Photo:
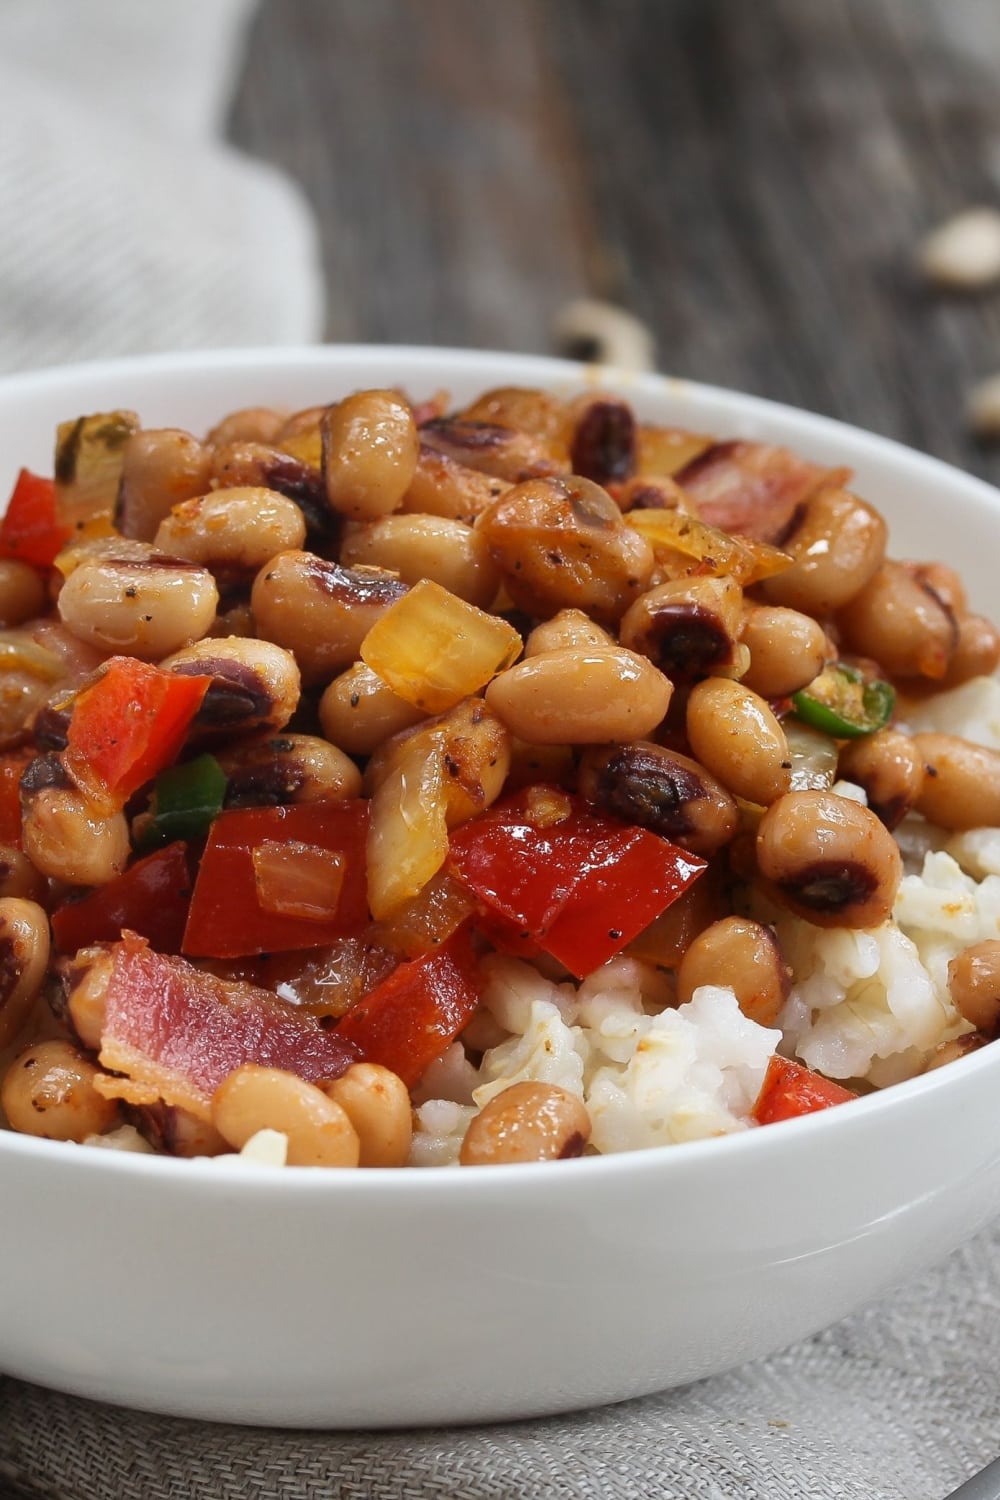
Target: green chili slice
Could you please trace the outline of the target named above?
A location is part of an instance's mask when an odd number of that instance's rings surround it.
[[[144,852],[178,840],[193,841],[205,836],[213,819],[221,812],[227,787],[227,778],[215,757],[206,753],[186,763],[172,767],[161,773],[155,781],[150,820],[139,841],[140,848]]]
[[[841,662],[833,662],[806,687],[791,696],[796,715],[805,723],[839,740],[870,735],[885,726],[891,717],[895,698],[894,689],[889,683],[878,679],[866,680],[860,671]]]

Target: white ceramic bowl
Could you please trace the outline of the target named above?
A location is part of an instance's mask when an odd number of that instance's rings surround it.
[[[837,1110],[738,1136],[640,1153],[526,1167],[339,1173],[121,1155],[0,1133],[0,1369],[71,1392],[167,1413],[268,1424],[335,1427],[467,1422],[549,1413],[622,1399],[711,1375],[816,1331],[938,1259],[1000,1210],[1000,1047],[989,1047],[949,1067]],[[562,362],[490,354],[346,347],[321,350],[161,357],[44,373],[0,383],[0,491],[22,463],[49,469],[54,422],[81,412],[131,405],[147,423],[203,427],[232,408],[261,402],[303,407],[363,386],[401,383],[418,396],[444,385],[459,399],[493,385],[519,383],[572,389],[600,377]],[[889,515],[894,554],[944,558],[959,566],[981,608],[994,599],[1000,495],[983,484],[906,449],[832,422],[747,397],[661,378],[603,374],[647,416],[717,433],[780,441],[821,462],[854,466],[859,490]]]

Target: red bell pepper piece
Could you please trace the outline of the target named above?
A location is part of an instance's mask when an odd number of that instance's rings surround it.
[[[657,835],[598,813],[582,799],[553,788],[529,787],[456,830],[450,840],[450,867],[490,909],[515,925],[520,939],[531,938],[581,979],[619,952],[693,882],[707,863]]]
[[[51,923],[57,946],[63,953],[72,953],[93,943],[118,941],[126,928],[145,938],[156,951],[170,953],[179,953],[191,897],[192,883],[185,844],[176,842],[135,863],[119,877],[78,899],[67,901],[52,914]]]
[[[471,1018],[479,1003],[476,959],[469,931],[463,926],[437,951],[399,965],[343,1017],[336,1028],[336,1035],[359,1050],[363,1059],[388,1067],[411,1088],[435,1059],[441,1055]]]
[[[175,760],[212,679],[207,676],[179,676],[131,657],[112,657],[99,678],[74,699],[63,762],[78,784],[99,802],[121,808],[132,794]]]
[[[20,560],[39,567],[50,567],[72,533],[72,528],[63,523],[58,516],[54,481],[21,469],[0,526],[0,557]]]
[[[821,1110],[852,1100],[857,1097],[853,1092],[829,1080],[794,1062],[775,1054],[771,1059],[759,1094],[751,1112],[757,1123],[763,1125]]]
[[[356,798],[336,802],[231,810],[214,820],[199,869],[182,947],[189,956],[227,958],[323,946],[347,932],[361,929],[368,921],[365,847],[370,803]],[[341,883],[333,915],[292,915],[293,901],[285,912],[261,900],[259,877],[263,862],[253,854],[277,843],[287,845],[289,882],[294,881],[294,862],[302,857],[304,881],[313,888],[317,862],[325,852],[339,858],[330,861],[331,889],[338,879]]]
[[[222,1081],[239,1066],[250,1062],[284,1069],[311,1082],[334,1079],[359,1057],[356,1049],[335,1031],[324,1027],[318,1018],[249,983],[223,980],[194,968],[180,958],[154,953],[138,935],[126,932],[113,949],[113,964],[107,986],[99,1056],[103,1067],[127,1077],[101,1079],[102,1092],[140,1105],[162,1101],[192,1111],[199,1119],[209,1119],[211,1096]]]
[[[8,752],[0,757],[0,843],[20,848],[22,828],[20,794],[19,790],[21,777],[26,767],[35,756],[32,750]]]

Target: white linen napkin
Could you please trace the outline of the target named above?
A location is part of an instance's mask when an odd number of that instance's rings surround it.
[[[0,0],[0,217],[0,371],[7,372],[89,358],[171,349],[308,343],[322,336],[323,296],[315,229],[302,192],[276,170],[244,156],[220,139],[255,0],[171,0],[163,5],[127,0]]]

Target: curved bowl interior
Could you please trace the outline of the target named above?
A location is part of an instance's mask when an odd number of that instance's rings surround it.
[[[498,1419],[578,1408],[689,1381],[766,1353],[831,1322],[942,1255],[1000,1210],[1000,1134],[994,1125],[1000,1049],[987,1048],[955,1065],[832,1112],[718,1141],[538,1167],[336,1174],[252,1168],[233,1160],[185,1162],[78,1149],[0,1132],[0,1363],[7,1372],[82,1394],[175,1414],[279,1425],[376,1426]],[[699,430],[781,442],[822,463],[851,465],[857,489],[888,515],[894,555],[943,558],[961,569],[975,605],[988,610],[993,597],[1000,496],[986,485],[906,449],[839,424],[747,397],[656,376],[634,377],[528,357],[429,350],[345,347],[306,351],[241,352],[114,362],[0,381],[0,492],[21,465],[49,470],[54,423],[84,411],[133,406],[147,424],[203,428],[234,407],[263,403],[302,407],[366,385],[402,385],[419,397],[443,385],[457,400],[502,383],[570,390],[597,383],[623,391],[642,416]]]

